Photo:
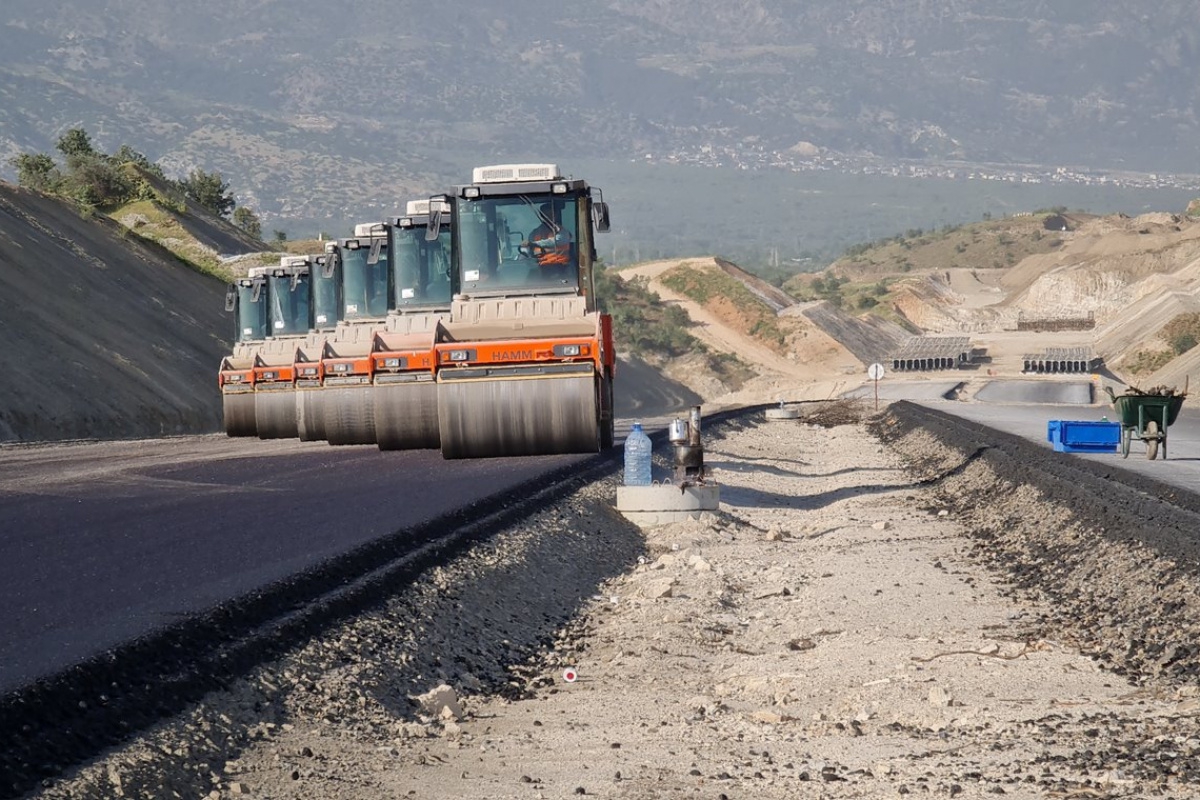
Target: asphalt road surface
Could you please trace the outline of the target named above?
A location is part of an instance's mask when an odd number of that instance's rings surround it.
[[[361,545],[497,493],[584,456],[444,461],[437,451],[380,452],[374,447],[332,448],[323,443],[267,442],[212,436],[148,441],[0,448],[0,695],[124,642],[309,568]]]

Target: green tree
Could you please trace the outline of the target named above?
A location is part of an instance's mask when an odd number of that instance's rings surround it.
[[[139,168],[165,181],[166,177],[161,168],[156,164],[152,162],[143,154],[127,145],[123,145],[109,157],[112,162],[119,165],[128,164],[134,164]]]
[[[47,154],[39,153],[37,154],[21,154],[9,160],[9,164],[17,170],[19,185],[24,187],[42,191],[53,191],[58,180],[57,170],[53,159]]]
[[[117,166],[101,155],[92,154],[71,156],[70,170],[63,187],[66,193],[85,205],[100,207],[115,205],[127,201],[135,192],[135,187],[129,177]]]
[[[97,155],[89,136],[83,128],[72,128],[64,133],[57,141],[56,148],[68,161],[69,166],[72,159]]]
[[[239,228],[251,236],[257,238],[261,238],[262,232],[261,221],[254,211],[244,206],[240,206],[233,211],[232,218],[232,222]]]
[[[194,169],[187,177],[179,182],[180,187],[188,198],[221,217],[227,217],[237,204],[229,190],[229,186],[217,171],[210,173],[200,169]]]

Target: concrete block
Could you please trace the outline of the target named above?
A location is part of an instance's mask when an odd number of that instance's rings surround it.
[[[671,485],[631,486],[619,486],[617,490],[616,507],[627,519],[639,525],[659,525],[691,518],[697,518],[705,511],[716,511],[719,507],[719,487],[711,483],[683,488]]]

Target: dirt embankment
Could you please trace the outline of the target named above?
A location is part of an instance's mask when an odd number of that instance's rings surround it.
[[[217,431],[221,424],[221,407],[215,377],[221,357],[229,351],[232,320],[224,311],[224,287],[220,281],[189,269],[160,247],[142,243],[119,225],[99,216],[87,219],[63,203],[0,182],[0,294],[6,310],[0,316],[0,371],[6,378],[0,386],[0,441],[41,441],[86,438],[141,437]]]

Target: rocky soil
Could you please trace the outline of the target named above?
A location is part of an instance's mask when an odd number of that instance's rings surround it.
[[[614,484],[601,481],[432,574],[376,610],[326,633],[133,743],[40,792],[38,797],[524,798],[1018,797],[1200,797],[1200,696],[1194,675],[1196,570],[1187,553],[1149,545],[1135,535],[1105,536],[1064,502],[977,450],[963,451],[893,413],[867,426],[842,407],[822,417],[830,427],[791,421],[747,425],[707,440],[707,463],[722,492],[720,513],[642,532],[612,511]]]

